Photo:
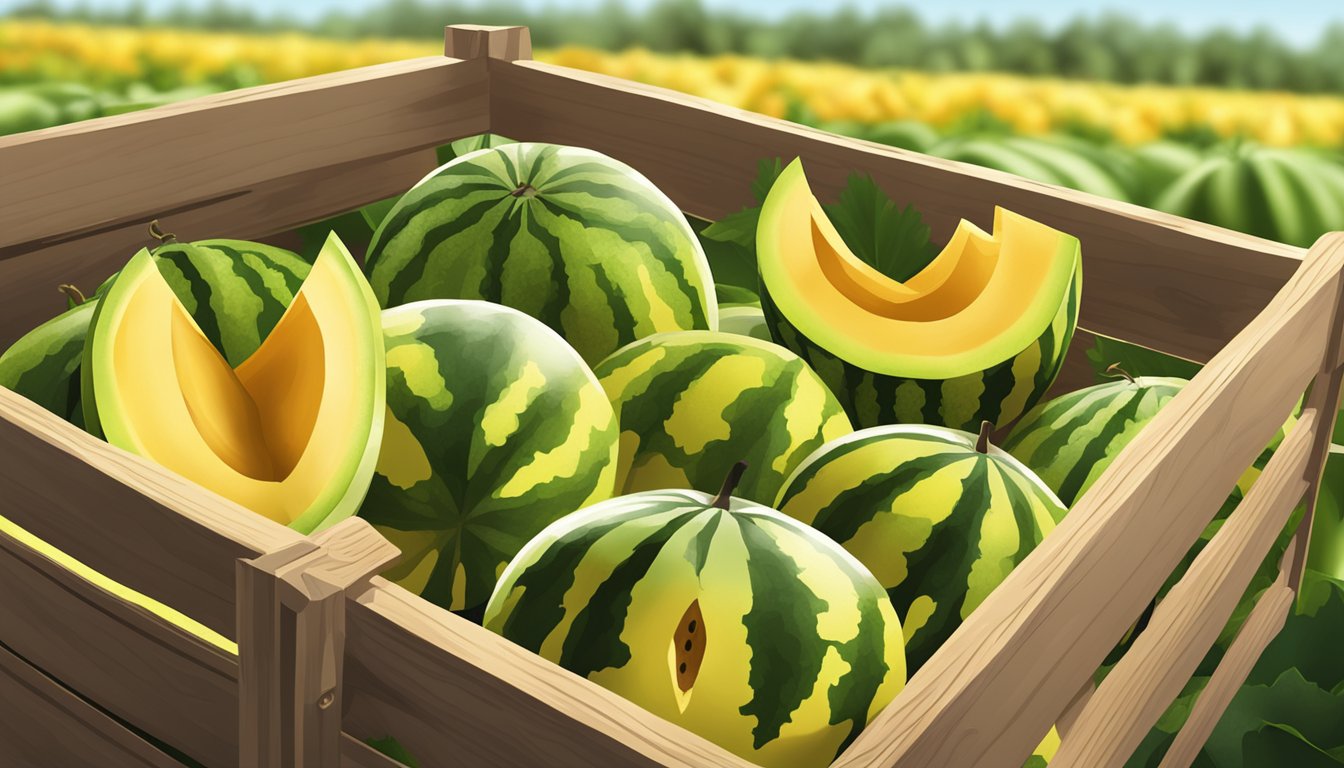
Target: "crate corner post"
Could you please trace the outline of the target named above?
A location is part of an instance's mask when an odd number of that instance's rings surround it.
[[[362,519],[352,517],[320,533],[255,558],[236,560],[239,667],[239,764],[267,768],[303,768],[338,764],[342,746],[342,685],[345,631],[345,607],[348,591],[368,580],[400,556],[400,551]]]
[[[445,31],[445,56],[462,60],[484,58],[508,61],[532,59],[532,45],[529,27],[523,26],[492,26],[460,24],[446,26]]]

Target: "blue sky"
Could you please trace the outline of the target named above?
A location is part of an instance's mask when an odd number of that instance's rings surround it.
[[[1122,3],[1080,0],[944,0],[940,2],[906,2],[926,19],[935,22],[953,19],[972,22],[982,19],[1009,21],[1024,17],[1036,18],[1048,25],[1061,23],[1082,13],[1095,14],[1105,8],[1113,8],[1145,21],[1171,21],[1187,31],[1200,31],[1216,26],[1227,26],[1243,30],[1262,25],[1272,28],[1283,38],[1296,44],[1314,43],[1322,27],[1332,21],[1344,21],[1344,3],[1339,0],[1280,0],[1273,2],[1262,0],[1128,0]],[[812,0],[702,0],[708,6],[731,7],[744,12],[770,17],[796,10],[820,10],[836,4]],[[356,9],[370,0],[287,0],[282,7],[292,14],[304,17],[314,17],[334,8]],[[591,6],[598,0],[522,0],[528,6],[552,5]],[[264,0],[231,0],[264,12],[278,7],[277,3]],[[888,4],[890,0],[853,0],[849,3],[864,10]],[[95,7],[121,7],[125,0],[84,0]],[[170,7],[178,0],[145,0],[150,9]],[[16,0],[0,0],[0,12],[19,4]],[[647,5],[653,0],[626,0],[633,6]]]

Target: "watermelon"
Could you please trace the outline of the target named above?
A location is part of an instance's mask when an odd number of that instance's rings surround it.
[[[1249,142],[1240,142],[1214,154],[1175,180],[1155,202],[1153,207],[1178,215],[1298,246],[1308,247],[1323,233],[1344,228],[1344,167],[1333,156],[1316,150],[1268,148]]]
[[[690,225],[667,197],[631,167],[591,150],[536,143],[517,143],[481,149],[443,165],[405,194],[381,223],[369,248],[365,269],[384,308],[422,299],[484,299],[514,307],[548,324],[592,365],[629,342],[660,332],[717,328],[717,307],[708,262]]]
[[[828,443],[808,457],[789,478],[775,505],[780,511],[830,536],[872,571],[903,618],[907,661],[912,672],[920,667],[1017,564],[1021,563],[1064,514],[1064,506],[1043,482],[1009,454],[988,443],[988,421],[978,436],[957,430],[921,425],[892,425],[865,429]]]
[[[83,426],[80,367],[82,360],[85,341],[96,301],[80,304],[39,326],[15,342],[0,358],[0,384],[31,400],[52,413],[78,426]]]
[[[384,575],[435,603],[453,610],[469,610],[485,604],[503,567],[531,537],[558,518],[613,495],[616,466],[618,431],[615,413],[590,369],[573,349],[542,323],[509,307],[473,300],[430,300],[383,311],[387,372],[387,406],[382,447],[372,484],[359,513],[404,552],[400,563]]]
[[[595,370],[621,418],[621,452],[617,488],[622,493],[669,488],[686,488],[710,492],[719,485],[724,467],[742,459],[752,464],[738,492],[741,497],[770,504],[789,472],[811,452],[829,440],[851,432],[850,423],[836,399],[814,372],[798,356],[772,343],[725,332],[687,331],[653,336],[631,344],[602,362]]]
[[[1061,136],[1043,137],[1011,136],[969,136],[949,139],[932,147],[929,154],[991,168],[1042,182],[1070,188],[1118,200],[1130,200],[1128,170],[1118,162],[1118,157],[1084,141]]]
[[[759,306],[740,305],[720,309],[719,318],[719,331],[752,337],[764,341],[771,341],[772,337],[763,312]]]
[[[648,491],[615,498],[559,520],[531,541],[506,568],[484,614],[486,628],[765,768],[820,768],[827,765],[904,686],[905,672],[899,620],[877,582],[862,565],[821,534],[771,509],[731,495],[733,475],[717,495],[681,490]]]

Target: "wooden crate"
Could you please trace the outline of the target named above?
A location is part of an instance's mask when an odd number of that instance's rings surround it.
[[[405,190],[433,166],[432,146],[488,130],[519,139],[577,144],[608,153],[643,171],[689,213],[713,219],[743,207],[758,158],[802,156],[818,193],[834,196],[850,171],[868,171],[899,201],[916,203],[941,238],[963,217],[987,226],[997,203],[1080,237],[1087,267],[1078,351],[1097,332],[1209,363],[1116,461],[1057,529],[967,621],[834,764],[838,766],[1019,766],[1054,722],[1063,736],[1055,767],[1121,764],[1196,668],[1294,507],[1314,501],[1340,392],[1344,287],[1344,233],[1325,236],[1309,252],[1008,175],[839,137],[648,86],[532,62],[525,28],[449,27],[445,57],[413,60],[217,95],[161,108],[0,139],[0,346],[60,309],[57,283],[96,284],[144,244],[150,218],[191,237],[263,237]],[[746,766],[743,760],[371,574],[392,554],[363,521],[351,520],[310,540],[89,436],[7,390],[0,393],[0,565],[0,744],[7,764],[166,765],[168,747],[209,766],[394,765],[360,740],[393,736],[423,765]],[[1273,587],[1263,594],[1163,764],[1188,765],[1253,662],[1285,620],[1303,565],[1309,513]],[[1305,390],[1306,410],[1251,492],[1160,606],[1135,645],[1095,692],[1089,676],[1175,567]],[[1087,384],[1087,364],[1075,351],[1056,389]],[[199,624],[171,621],[128,589],[180,611]],[[123,586],[84,578],[91,568]]]

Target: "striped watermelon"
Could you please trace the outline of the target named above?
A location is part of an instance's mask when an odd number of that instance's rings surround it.
[[[831,537],[871,570],[886,590],[904,625],[907,663],[916,671],[1005,577],[1036,547],[1065,511],[1061,502],[1033,473],[1008,454],[988,444],[987,422],[979,437],[960,431],[924,425],[892,425],[865,429],[829,443],[808,457],[787,481],[775,507]]]
[[[769,342],[726,332],[689,331],[652,336],[627,346],[598,365],[596,371],[621,420],[621,452],[617,488],[622,493],[669,488],[687,488],[710,492],[719,485],[723,468],[741,459],[751,463],[738,495],[762,503],[771,503],[789,472],[815,448],[851,431],[850,423],[836,399],[807,364],[787,350]]]
[[[1170,377],[1148,377],[1130,378],[1126,375],[1121,379],[1068,393],[1038,406],[1022,418],[1004,441],[1004,449],[1028,466],[1051,488],[1069,508],[1073,505],[1156,413],[1188,383],[1185,379]]]
[[[80,427],[84,426],[81,391],[81,366],[85,341],[96,301],[89,301],[72,308],[32,330],[13,344],[0,358],[0,384],[31,400],[56,415]]]
[[[1073,281],[1056,314],[1032,344],[1014,356],[992,363],[986,369],[947,379],[923,379],[882,375],[844,361],[809,339],[785,319],[766,290],[761,293],[763,314],[777,341],[807,361],[838,398],[856,426],[865,427],[888,423],[934,424],[963,430],[973,428],[985,419],[1003,427],[1037,401],[1052,384],[1061,367],[1076,326],[1081,288],[1081,260],[1078,277]]]
[[[904,686],[905,672],[899,620],[876,581],[861,564],[819,533],[764,506],[730,496],[732,476],[718,495],[672,490],[637,493],[598,504],[558,521],[526,545],[505,571],[484,615],[486,628],[765,768],[819,768],[827,765]]]
[[[511,306],[541,320],[559,333],[592,365],[628,342],[659,332],[717,328],[716,302],[708,261],[684,217],[664,194],[631,167],[588,149],[522,142],[478,150],[443,165],[402,197],[377,229],[365,264],[376,295],[384,307],[430,298],[484,299]]]
[[[771,334],[763,312],[759,306],[742,305],[723,308],[722,306],[719,312],[719,331],[747,336],[765,341],[772,341]]]
[[[437,604],[457,611],[484,605],[502,568],[530,538],[559,517],[613,495],[618,434],[615,413],[595,378],[578,354],[543,324],[515,310],[483,301],[438,300],[414,303],[383,311],[387,369],[387,410],[382,447],[372,484],[360,513],[403,551],[403,559],[386,576]]]
[[[1014,136],[971,136],[952,138],[933,146],[928,153],[941,157],[991,168],[1042,182],[1075,189],[1118,200],[1129,200],[1127,170],[1119,162],[1119,157],[1085,141],[1062,136],[1042,137]]]
[[[1344,167],[1332,156],[1313,150],[1262,147],[1249,142],[1241,142],[1208,158],[1173,182],[1153,205],[1160,210],[1298,246],[1309,246],[1323,233],[1344,228]]]

